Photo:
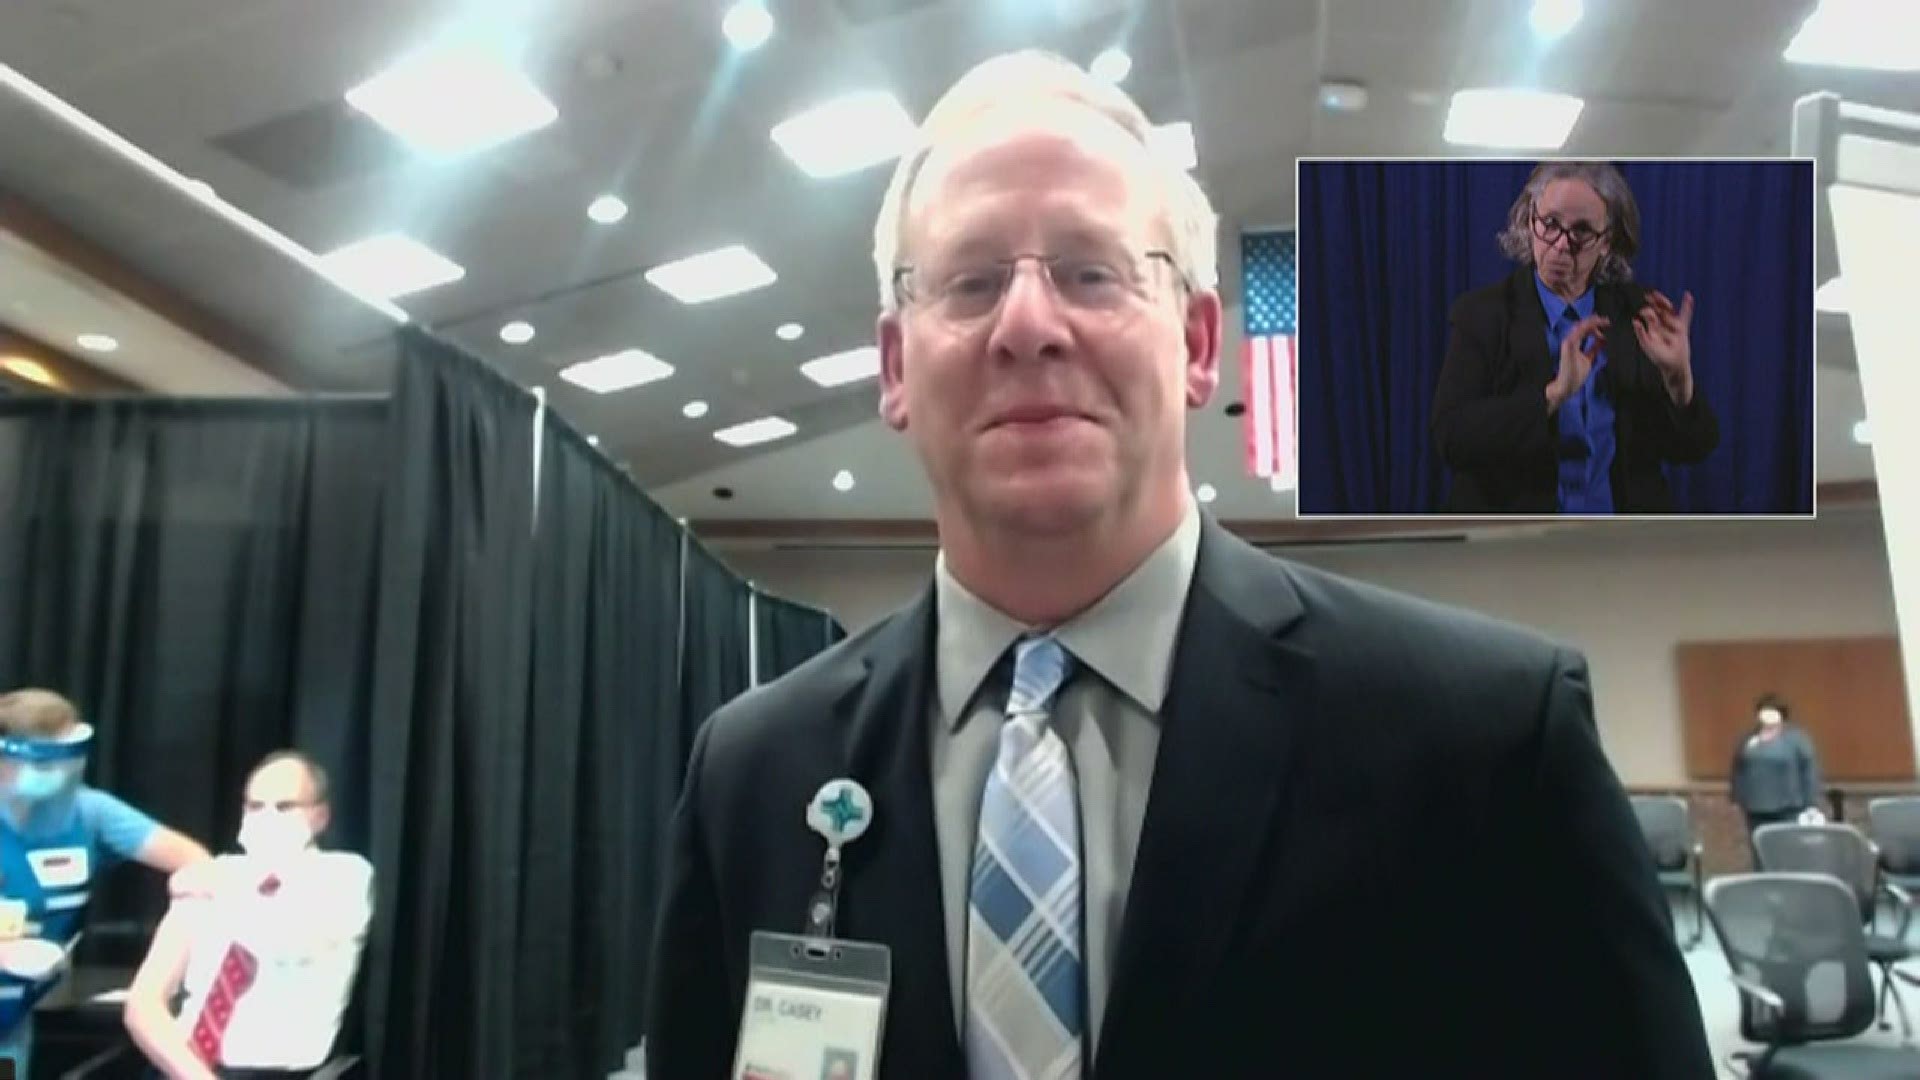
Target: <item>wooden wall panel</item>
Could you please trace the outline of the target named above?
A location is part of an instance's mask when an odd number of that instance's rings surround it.
[[[1826,781],[1897,781],[1915,778],[1914,750],[1897,639],[1891,636],[1872,637],[1680,643],[1675,649],[1688,774],[1695,780],[1726,780],[1737,741],[1752,728],[1752,704],[1764,692],[1778,693],[1789,702],[1793,716],[1814,738]]]

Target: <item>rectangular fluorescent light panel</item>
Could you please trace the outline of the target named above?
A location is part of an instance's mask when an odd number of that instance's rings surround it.
[[[1458,91],[1453,95],[1444,132],[1447,143],[1492,148],[1531,149],[1556,149],[1564,145],[1583,108],[1584,100],[1569,95],[1526,89],[1479,88]]]
[[[801,364],[799,370],[806,377],[822,387],[834,387],[875,377],[880,371],[879,350],[874,346],[866,346],[817,358]]]
[[[674,374],[675,367],[640,349],[632,348],[573,364],[559,372],[561,378],[584,389],[601,394],[616,392],[664,379]]]
[[[413,239],[400,233],[385,233],[351,243],[319,257],[319,265],[331,278],[352,292],[377,301],[387,301],[459,280],[465,276],[464,268]]]
[[[772,441],[792,435],[797,431],[797,426],[782,418],[769,416],[724,428],[714,432],[714,437],[721,442],[737,447],[746,447]]]
[[[345,101],[420,152],[436,158],[454,158],[496,145],[551,124],[558,116],[558,109],[531,81],[504,58],[475,46],[433,49],[408,58],[346,92]]]
[[[1171,161],[1184,170],[1193,170],[1197,165],[1197,151],[1191,122],[1178,122],[1159,125],[1153,128],[1148,141],[1149,149]]]
[[[1823,0],[1802,25],[1782,55],[1790,63],[1898,72],[1920,71],[1920,6],[1912,2],[1888,3],[1883,0]]]
[[[647,281],[683,304],[696,304],[744,292],[773,283],[777,278],[775,272],[750,249],[736,244],[657,266],[646,271],[644,276]]]
[[[915,125],[896,98],[885,92],[870,90],[838,98],[789,118],[772,128],[771,138],[796,166],[813,178],[824,179],[855,172],[899,157],[915,138]]]

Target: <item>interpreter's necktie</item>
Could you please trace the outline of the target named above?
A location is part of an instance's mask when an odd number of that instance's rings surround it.
[[[1049,723],[1053,701],[1068,675],[1073,659],[1051,636],[1024,639],[1016,645],[1014,676],[996,758],[983,790],[968,901],[966,1050],[971,1080],[1077,1080],[1082,1074],[1085,1004],[1081,834],[1074,768],[1066,744]]]
[[[232,1019],[236,1003],[254,983],[258,969],[258,959],[249,949],[235,940],[224,954],[213,984],[191,1034],[191,1044],[202,1060],[210,1066],[221,1064],[221,1048],[226,1030]],[[277,877],[269,875],[258,887],[262,896],[273,896],[282,884]]]

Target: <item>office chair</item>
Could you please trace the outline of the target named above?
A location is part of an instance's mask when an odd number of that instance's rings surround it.
[[[1891,1026],[1886,1019],[1886,1005],[1890,999],[1898,1012],[1903,1039],[1911,1038],[1911,1026],[1892,969],[1894,964],[1914,955],[1906,941],[1906,931],[1912,915],[1911,897],[1900,888],[1879,878],[1879,852],[1863,833],[1849,824],[1808,825],[1774,824],[1755,830],[1754,843],[1765,871],[1826,874],[1840,881],[1855,896],[1867,956],[1882,972],[1882,987],[1876,1014],[1883,1030]],[[1891,936],[1870,932],[1876,920],[1879,897],[1884,894],[1896,903],[1899,915],[1896,933]]]
[[[1827,873],[1766,873],[1725,876],[1707,884],[1706,899],[1710,919],[1730,965],[1732,979],[1741,994],[1741,1032],[1746,1039],[1766,1045],[1759,1055],[1748,1060],[1750,1080],[1872,1080],[1920,1076],[1920,1052],[1910,1047],[1863,1046],[1841,1042],[1863,1033],[1874,1021],[1876,1010],[1864,934],[1855,895]],[[1920,979],[1898,971],[1894,976],[1920,986]]]
[[[1868,804],[1869,833],[1875,846],[1879,849],[1882,880],[1909,892],[1920,889],[1920,797],[1914,796],[1876,798]]]
[[[1663,889],[1691,896],[1695,919],[1692,935],[1680,943],[1683,950],[1694,948],[1704,935],[1702,846],[1695,837],[1688,803],[1680,796],[1632,796],[1631,803],[1643,837],[1653,857]],[[1674,921],[1675,938],[1680,941],[1678,919]]]

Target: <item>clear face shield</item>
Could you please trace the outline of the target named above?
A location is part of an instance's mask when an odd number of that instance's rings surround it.
[[[94,736],[92,725],[81,723],[59,736],[50,738],[0,736],[0,797],[32,803],[40,803],[75,789],[80,783]]]

